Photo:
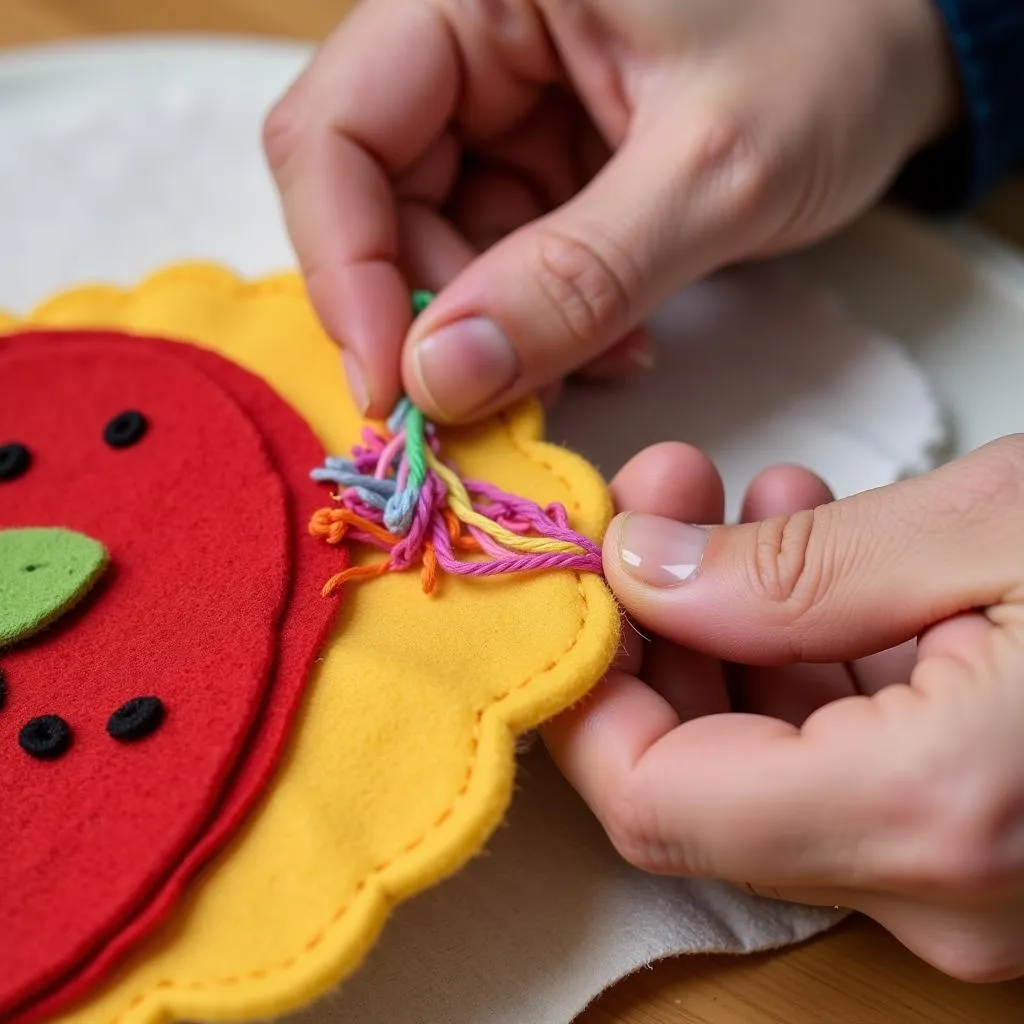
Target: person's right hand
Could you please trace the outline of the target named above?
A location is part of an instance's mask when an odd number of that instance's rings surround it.
[[[630,460],[611,486],[620,514],[605,539],[605,576],[624,610],[651,640],[627,633],[619,661],[590,695],[541,729],[550,752],[626,860],[652,873],[726,880],[764,897],[858,910],[876,920],[919,956],[950,975],[978,982],[1024,977],[1024,507],[1024,437],[1003,438],[926,474],[835,501],[823,481],[796,467],[777,467],[758,476],[746,491],[741,524],[707,527],[722,520],[725,493],[715,466],[696,449],[677,444],[655,446]]]
[[[349,384],[364,413],[385,416],[402,389],[439,422],[476,419],[589,364],[608,374],[645,358],[644,335],[635,329],[655,305],[687,283],[727,263],[774,254],[810,243],[844,224],[883,192],[906,159],[954,123],[958,101],[956,77],[932,0],[364,0],[336,31],[267,120],[264,143],[282,198],[285,218],[317,315],[345,352]],[[410,331],[409,286],[441,291]]]

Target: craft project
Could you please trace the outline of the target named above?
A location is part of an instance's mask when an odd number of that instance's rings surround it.
[[[405,402],[387,424],[363,424],[348,402],[334,345],[322,334],[296,277],[243,282],[218,267],[188,264],[161,272],[132,291],[90,286],[56,297],[22,322],[0,318],[0,756],[0,1020],[22,1023],[53,1018],[101,1023],[267,1017],[309,1001],[358,967],[393,905],[456,870],[481,847],[503,816],[511,793],[515,737],[580,698],[607,668],[618,641],[619,613],[600,577],[599,538],[612,511],[604,482],[584,461],[541,441],[541,415],[532,403],[474,430],[437,431]]]

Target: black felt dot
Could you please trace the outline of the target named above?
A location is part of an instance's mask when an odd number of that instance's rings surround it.
[[[31,454],[25,446],[16,442],[10,442],[0,445],[0,482],[13,480],[23,475],[29,468],[31,461]]]
[[[130,410],[118,414],[105,425],[103,436],[106,444],[114,448],[124,448],[136,444],[146,434],[148,427],[148,422],[141,412]]]
[[[19,744],[25,752],[36,759],[49,760],[57,758],[64,754],[70,747],[72,734],[67,722],[57,715],[45,715],[32,719],[23,726],[19,734]]]
[[[147,737],[159,727],[164,717],[164,706],[159,698],[150,696],[135,698],[126,702],[111,715],[107,724],[107,732],[112,738],[121,742],[133,742]]]

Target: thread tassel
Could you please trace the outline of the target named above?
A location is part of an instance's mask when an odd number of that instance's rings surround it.
[[[335,595],[346,584],[419,567],[422,589],[429,594],[436,592],[441,574],[477,577],[555,570],[602,573],[601,547],[570,528],[566,509],[557,503],[544,508],[531,501],[506,493],[491,484],[463,479],[442,458],[436,430],[407,398],[401,399],[385,426],[363,429],[362,440],[347,458],[330,457],[310,474],[314,480],[335,484],[335,506],[315,511],[308,526],[311,534],[333,545],[365,545],[386,552],[386,559],[367,566],[348,566],[347,556],[342,568],[323,588],[324,597]],[[428,293],[418,292],[413,295],[413,311],[420,312],[431,299]]]

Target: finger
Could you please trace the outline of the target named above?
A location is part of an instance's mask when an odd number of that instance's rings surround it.
[[[632,375],[653,370],[655,363],[655,348],[649,332],[641,326],[632,331],[602,356],[583,368],[580,375],[583,379],[600,382],[620,380]]]
[[[698,449],[681,443],[664,443],[646,449],[624,466],[612,487],[618,509],[639,511],[681,520],[695,518],[703,522],[721,522],[725,505],[724,485],[716,466]],[[720,662],[654,637],[647,646],[642,665],[644,682],[661,695],[682,721],[702,714],[723,712],[729,710],[729,698]],[[641,667],[636,657],[641,648],[639,633],[630,629],[626,634],[632,657],[619,665],[637,675]]]
[[[855,695],[859,692],[844,664],[812,665],[798,663],[788,666],[747,669],[739,686],[737,706],[750,713],[771,716],[800,727],[815,711],[827,704]]]
[[[929,629],[922,635],[917,645],[917,656],[919,661],[939,657],[952,659],[977,668],[977,658],[984,653],[986,644],[995,626],[983,613],[971,612],[951,617]]]
[[[671,705],[680,723],[706,715],[727,713],[731,710],[731,698],[722,663],[715,659],[656,637],[646,650],[641,673],[641,679]]]
[[[795,513],[802,510],[811,509],[834,500],[834,495],[826,483],[814,473],[800,466],[784,464],[769,468],[756,476],[745,493],[741,509],[741,521],[747,523]]]
[[[634,511],[678,520],[721,521],[725,501],[723,480],[713,462],[697,447],[677,442],[665,442],[648,447],[632,458],[618,473],[611,484],[611,493],[616,506],[621,511]]]
[[[749,232],[756,232],[756,202],[747,193],[746,165],[731,136],[717,136],[712,132],[679,135],[686,115],[674,110],[672,124],[650,123],[635,131],[596,177],[569,202],[504,239],[467,268],[436,300],[412,330],[403,353],[403,379],[412,398],[440,421],[462,421],[481,417],[550,381],[572,373],[599,356],[643,320],[656,304],[687,282],[729,258]],[[666,140],[678,138],[684,140],[666,148]],[[484,354],[468,361],[468,350]]]
[[[974,908],[959,908],[858,890],[781,888],[744,884],[739,889],[761,898],[824,907],[855,910],[873,919],[920,959],[943,973],[965,982],[986,983],[1014,980],[1024,975],[1024,944],[1021,940],[1020,923],[1022,912],[1021,900],[1011,897],[999,902],[982,914]]]
[[[791,666],[790,684],[784,687],[758,685],[759,693],[746,708],[759,713],[772,714],[798,724],[820,705],[850,694],[851,681],[855,692],[870,695],[887,686],[906,683],[917,659],[917,643],[916,639],[850,662],[846,666],[814,667],[798,665]],[[755,479],[748,492],[743,511],[743,522],[756,521],[815,507],[832,501],[835,497],[823,480],[799,467],[776,467]],[[769,690],[781,694],[787,691],[783,699],[787,706],[765,702]]]
[[[857,909],[876,921],[914,954],[940,971],[962,981],[984,983],[1014,980],[1024,975],[1024,944],[1021,937],[1021,922],[1024,910],[1019,893],[994,901],[981,913],[978,908],[945,906],[924,900],[893,899],[886,896],[868,893],[856,897]]]
[[[617,663],[617,673],[606,680],[594,695],[567,713],[562,719],[541,729],[547,742],[565,746],[575,730],[588,729],[590,722],[606,714],[609,706],[622,709],[623,713],[643,716],[649,706],[673,726],[686,718],[729,710],[729,698],[719,662],[675,647],[654,637],[643,660],[648,677],[638,689],[635,677],[641,666],[642,636],[634,630],[624,632],[624,653]],[[612,491],[617,508],[632,508],[667,516],[715,521],[723,516],[725,499],[723,482],[712,462],[700,450],[684,444],[666,443],[646,449],[627,464],[613,482]],[[651,688],[667,707],[656,704],[642,690]]]
[[[398,264],[410,287],[435,291],[442,287],[463,269],[476,256],[476,251],[449,222],[432,208],[420,203],[402,203],[399,213],[400,239]]]
[[[540,733],[549,752],[561,772],[587,803],[613,840],[614,812],[608,808],[610,788],[620,776],[628,776],[645,750],[681,724],[679,717],[668,701],[636,677],[635,673],[614,666],[584,700],[541,726]],[[594,738],[598,734],[609,744],[603,755]]]
[[[345,348],[349,386],[363,413],[385,416],[399,395],[398,352],[411,320],[407,287],[396,266],[399,245],[397,213],[389,179],[407,172],[429,151],[455,110],[458,91],[458,56],[446,24],[432,4],[396,3],[359,5],[326,42],[311,65],[269,115],[264,132],[265,149],[281,196],[284,217],[314,308],[329,334]],[[379,66],[401,62],[402,74],[380,75]]]
[[[862,824],[851,810],[849,791],[860,789],[836,744],[811,743],[790,724],[766,717],[717,713],[684,721],[661,695],[626,673],[612,673],[591,696],[544,728],[544,738],[557,765],[601,822],[617,849],[629,862],[646,871],[742,881],[754,879],[758,885],[830,889],[847,885],[860,869],[856,851]]]
[[[394,193],[399,201],[414,201],[439,208],[446,202],[456,181],[460,167],[460,148],[456,140],[449,132],[445,132],[420,159],[394,182]]]
[[[721,517],[724,506],[724,487],[716,467],[700,450],[688,445],[676,443],[664,443],[645,449],[628,462],[619,472],[609,487],[616,510],[635,510],[671,518],[695,516],[713,521]],[[643,638],[633,627],[623,630],[623,652],[618,666],[635,674],[640,670]]]
[[[1024,518],[1018,498],[1022,481],[1022,442],[1008,438],[932,473],[804,512],[748,524],[704,530],[640,516],[618,517],[605,540],[605,574],[626,609],[656,632],[725,659],[750,664],[846,661],[906,642],[933,623],[964,611],[1018,600],[1024,560],[1021,555]]]
[[[459,185],[450,207],[451,218],[466,238],[480,251],[493,245],[510,233],[540,215],[543,211],[535,193],[520,177],[511,172],[484,167],[468,175]]]
[[[918,644],[915,638],[904,643],[855,660],[847,664],[859,694],[872,695],[889,686],[907,683],[918,660]]]
[[[589,179],[581,154],[586,128],[586,120],[578,104],[561,91],[550,89],[538,101],[534,110],[509,132],[500,137],[486,141],[480,149],[488,165],[506,169],[528,183],[540,207],[546,212],[569,200]]]
[[[313,62],[267,118],[264,135],[265,148],[280,193],[284,217],[314,307],[329,334],[345,347],[350,385],[357,402],[369,416],[385,416],[400,393],[399,352],[411,321],[407,288],[397,268],[398,223],[391,183],[412,171],[451,124],[457,132],[504,132],[528,111],[541,88],[557,74],[551,48],[532,5],[526,5],[496,27],[486,11],[449,4],[416,0],[358,4],[321,48]]]
[[[737,688],[740,694],[739,704],[745,711],[775,717],[799,726],[815,711],[824,704],[854,695],[857,691],[848,668],[842,663],[825,665],[795,665],[746,670]],[[757,476],[747,490],[742,508],[742,520],[746,522],[793,514],[804,509],[813,508],[833,500],[832,492],[818,476],[798,466],[778,466],[767,470]]]
[[[949,858],[941,837],[923,824],[934,809],[907,796],[911,781],[936,768],[934,737],[954,728],[964,702],[948,701],[937,713],[941,721],[916,721],[933,704],[903,687],[897,715],[890,700],[855,697],[828,706],[802,729],[770,717],[718,713],[683,722],[666,699],[620,672],[553,725],[545,740],[561,770],[591,808],[620,852],[631,864],[650,872],[716,878],[739,883],[752,882],[760,891],[884,891],[919,881]],[[933,783],[942,800],[962,801],[978,792],[952,774]],[[943,770],[960,769],[961,759],[954,756]],[[970,723],[973,736],[982,735],[976,723]],[[858,906],[845,898],[840,905]]]

